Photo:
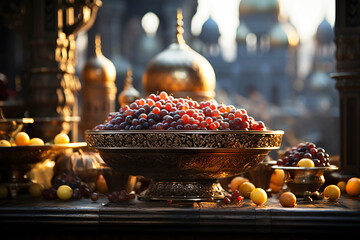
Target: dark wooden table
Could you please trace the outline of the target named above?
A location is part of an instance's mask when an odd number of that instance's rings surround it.
[[[336,202],[327,202],[326,200],[306,201],[299,199],[296,208],[284,208],[279,203],[277,195],[273,196],[262,206],[254,206],[247,198],[240,204],[234,204],[226,205],[222,203],[204,202],[197,203],[163,202],[147,202],[135,200],[131,202],[119,203],[109,203],[106,197],[101,198],[96,202],[86,199],[70,201],[35,199],[27,195],[22,195],[14,199],[0,200],[0,225],[3,231],[10,232],[13,236],[34,239],[80,239],[97,239],[102,238],[113,239],[166,239],[220,239],[226,238],[245,239],[260,236],[265,239],[278,238],[304,239],[311,236],[319,238],[337,235],[356,234],[360,233],[360,199],[343,196]]]

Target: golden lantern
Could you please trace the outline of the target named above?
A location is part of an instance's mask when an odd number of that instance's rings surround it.
[[[117,88],[115,84],[116,74],[116,70],[114,64],[101,53],[101,43],[100,36],[96,34],[95,45],[95,54],[86,63],[81,74],[83,83],[82,92],[82,111],[81,118],[82,120],[80,126],[82,131],[91,129],[98,124],[103,122],[110,112],[115,112],[115,104]]]
[[[145,70],[142,80],[143,88],[145,94],[156,93],[164,90],[175,97],[189,97],[197,101],[208,100],[214,98],[216,81],[214,70],[209,62],[202,56],[188,46],[183,37],[183,29],[182,12],[178,9],[177,18],[177,24],[176,41],[167,48],[152,59]]]

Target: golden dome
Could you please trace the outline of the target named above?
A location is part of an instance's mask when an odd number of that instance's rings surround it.
[[[183,31],[182,26],[183,24],[181,11],[178,11],[177,18],[177,40],[166,49],[153,58],[148,65],[145,71],[142,79],[143,89],[146,94],[154,93],[164,91],[171,93],[176,97],[189,97],[197,101],[215,98],[215,85],[216,84],[215,73],[210,63],[202,56],[188,46],[185,42],[182,35]]]
[[[245,15],[255,14],[264,13],[273,13],[277,15],[279,14],[280,8],[278,0],[241,0],[239,7],[239,11],[240,17],[241,17]]]
[[[140,97],[140,93],[133,87],[132,83],[133,79],[132,77],[132,73],[131,69],[128,69],[126,75],[123,91],[119,94],[118,99],[118,101],[121,107],[125,106],[123,105],[128,105],[135,101],[136,99]]]
[[[293,26],[289,23],[288,22],[282,23],[278,22],[280,23],[278,23],[272,27],[269,33],[270,37],[270,45],[273,46],[279,46],[288,45],[293,47],[298,45],[299,43],[299,36],[297,32]]]
[[[114,83],[116,78],[116,70],[114,64],[102,54],[101,49],[101,43],[100,36],[96,34],[95,43],[95,52],[94,56],[89,59],[86,63],[82,71],[82,78],[83,82],[100,82],[104,83],[108,82],[110,83]]]

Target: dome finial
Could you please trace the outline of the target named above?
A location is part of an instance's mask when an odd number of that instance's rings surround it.
[[[101,49],[101,38],[99,33],[95,35],[95,53],[96,55],[100,55],[102,54]]]
[[[126,74],[125,81],[125,85],[124,83],[125,87],[123,88],[127,88],[131,85],[132,85],[133,80],[132,75],[133,75],[132,70],[131,68],[128,68]]]
[[[179,44],[181,43],[185,43],[185,41],[183,37],[184,29],[182,28],[183,24],[183,20],[182,20],[183,18],[182,11],[181,9],[177,9],[177,23],[176,30],[177,28],[176,34],[176,38]]]

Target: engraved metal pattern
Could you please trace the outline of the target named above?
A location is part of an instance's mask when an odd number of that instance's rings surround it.
[[[258,165],[271,150],[280,148],[283,131],[150,131],[86,131],[85,138],[88,145],[96,149],[107,164],[118,172],[131,175],[139,175],[154,179],[153,183],[142,197],[143,199],[160,200],[168,199],[198,201],[223,198],[226,192],[221,188],[220,184],[216,183],[217,179],[238,175]]]
[[[190,132],[170,131],[86,131],[86,141],[89,146],[99,148],[114,147],[121,148],[128,147],[133,148],[137,147],[142,148],[173,148],[177,147],[182,148],[264,148],[280,148],[283,131],[197,131]]]

